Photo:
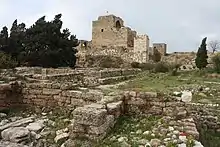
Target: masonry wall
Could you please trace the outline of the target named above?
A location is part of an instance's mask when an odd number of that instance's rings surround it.
[[[161,56],[165,56],[167,52],[167,45],[164,43],[154,43],[153,46],[153,48],[157,50],[161,55]]]
[[[98,20],[92,22],[92,45],[95,46],[118,46],[129,47],[133,46],[133,38],[135,34],[130,28],[126,27],[125,28],[123,23],[124,23],[122,19],[113,15],[110,15],[106,16],[100,16],[98,19]]]
[[[9,108],[22,104],[21,86],[18,82],[17,82],[12,82],[8,83],[0,84],[0,110],[6,109]]]
[[[134,51],[134,59],[132,59],[136,62],[144,63],[148,61],[149,44],[149,37],[146,35],[137,35],[134,40],[134,48],[133,53]]]

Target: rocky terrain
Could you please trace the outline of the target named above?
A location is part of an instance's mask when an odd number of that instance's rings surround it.
[[[76,89],[70,89],[68,95],[62,96],[63,92],[59,94],[58,91],[62,91],[60,84],[50,85],[51,82],[66,75],[58,76],[58,69],[55,76],[47,76],[47,80],[40,74],[33,76],[29,76],[34,82],[30,82],[31,87],[22,87],[26,90],[21,90],[23,94],[31,96],[31,100],[39,99],[38,103],[29,103],[28,109],[12,109],[1,111],[0,116],[0,130],[1,134],[0,147],[67,147],[80,146],[115,147],[119,146],[126,147],[143,147],[147,146],[158,147],[202,147],[202,142],[205,146],[219,146],[218,141],[214,142],[208,141],[214,138],[220,132],[219,109],[219,105],[218,80],[186,73],[186,72],[177,76],[171,76],[168,74],[162,74],[140,73],[137,77],[120,83],[122,79],[118,80],[118,71],[113,70],[102,75],[105,82],[101,80],[100,84],[89,84],[93,87],[82,87],[81,83],[74,84],[74,80],[71,81],[74,86],[81,85]],[[11,92],[21,92],[16,87],[13,81],[9,85],[3,84],[6,89],[1,87],[0,90],[6,90],[7,94],[0,92],[4,99],[10,96],[16,97]],[[40,88],[44,88],[46,80],[46,86],[51,86],[47,89],[47,93],[39,93]],[[58,98],[59,95],[57,106],[51,104],[53,98]],[[51,103],[44,103],[45,99],[49,99]],[[14,79],[10,77],[11,81],[20,79],[17,77]],[[61,78],[64,80],[70,78],[70,73],[67,78]],[[48,69],[47,73],[54,72]],[[23,102],[19,100],[19,105]],[[69,105],[74,105],[74,107],[69,107]],[[18,82],[17,86],[22,85]],[[34,83],[40,80],[40,83]],[[92,142],[86,139],[92,139]],[[77,102],[81,102],[80,106]],[[212,132],[208,134],[205,132]]]

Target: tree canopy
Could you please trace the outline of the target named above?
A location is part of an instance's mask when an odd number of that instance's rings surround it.
[[[69,29],[62,29],[63,22],[61,20],[62,14],[57,14],[52,21],[46,21],[44,16],[38,19],[33,25],[28,28],[27,29],[25,23],[18,24],[17,20],[14,21],[11,28],[9,33],[7,27],[3,27],[2,31],[0,33],[0,51],[7,55],[11,57],[18,62],[18,66],[30,66],[53,67],[74,67],[76,62],[76,58],[75,54],[77,53],[76,47],[79,45],[78,40],[75,35],[71,35]]]
[[[197,55],[195,60],[197,68],[202,69],[206,67],[208,63],[207,61],[208,57],[207,54],[206,43],[207,37],[206,37],[204,38],[203,38],[202,42],[197,52]]]

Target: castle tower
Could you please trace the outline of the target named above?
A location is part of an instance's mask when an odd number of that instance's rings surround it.
[[[149,59],[149,37],[146,35],[137,35],[134,39],[134,51],[133,49],[134,55],[134,61],[137,62],[142,63],[146,63]]]
[[[119,17],[117,17],[114,15],[107,15],[105,16],[100,16],[97,18],[99,19],[92,22],[92,45],[95,46],[116,46],[129,47],[133,47],[134,41],[134,37],[136,36],[136,32],[131,30],[129,27],[125,27],[124,25],[124,21]]]

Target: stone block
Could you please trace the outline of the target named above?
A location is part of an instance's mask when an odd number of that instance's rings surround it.
[[[167,103],[163,102],[150,102],[149,104],[152,106],[161,107],[159,108],[163,108],[167,105],[164,105]]]
[[[101,99],[102,100],[97,102],[97,103],[104,104],[106,104],[119,101],[123,100],[123,97],[119,95],[115,96],[105,96]]]
[[[157,96],[158,96],[156,92],[145,92],[145,98],[157,98]]]
[[[99,126],[103,124],[106,119],[107,111],[108,110],[103,109],[99,109],[87,107],[80,107],[76,108],[73,112],[73,116],[75,120],[78,124],[86,125]]]
[[[83,91],[82,93],[82,91],[70,90],[71,91],[66,91],[62,92],[62,95],[65,96],[76,98],[80,99],[82,96]]]
[[[146,114],[161,115],[163,112],[163,108],[158,106],[152,106],[150,109],[145,111]]]
[[[27,88],[22,88],[22,94],[28,94],[29,93],[29,89]]]
[[[95,90],[89,90],[88,92],[84,93],[82,97],[83,99],[96,102],[101,100],[104,96],[104,95],[101,91]]]
[[[116,117],[114,118],[118,118],[121,114],[123,111],[123,101],[118,101],[120,102],[116,102],[107,104],[107,108],[108,114],[113,115]]]
[[[29,95],[30,94],[36,95],[34,94],[38,95],[36,94],[42,94],[42,90],[38,89],[30,89],[29,91]]]
[[[71,98],[70,97],[70,102],[71,106],[81,106],[81,107],[85,105],[86,103],[83,99]]]
[[[11,85],[9,84],[0,84],[0,91],[7,91],[11,90]]]
[[[89,126],[88,128],[88,132],[89,134],[93,134],[98,135],[107,133],[114,125],[115,121],[114,120],[114,116],[112,115],[108,115],[106,118],[106,119],[105,123],[99,126]]]
[[[42,83],[42,87],[44,88],[51,89],[52,87],[52,83]]]
[[[52,99],[53,99],[53,96],[45,95],[36,95],[37,99],[47,100]]]
[[[140,98],[133,98],[133,97],[125,103],[129,104],[127,105],[145,105],[146,103],[146,101]]]
[[[25,95],[27,94],[23,95],[24,98],[29,99],[36,99],[37,97],[37,96],[33,94],[31,94]]]
[[[60,89],[61,85],[60,83],[53,83],[51,88],[54,89]]]
[[[37,89],[42,88],[42,83],[29,83],[25,85],[27,86],[25,87],[32,89]]]
[[[94,103],[91,104],[83,106],[86,107],[91,108],[102,109],[106,109],[106,106],[102,104]]]
[[[183,102],[166,102],[166,107],[181,107],[185,106],[185,103]]]
[[[63,91],[59,89],[49,89],[43,88],[43,94],[48,95],[57,95],[61,93]]]
[[[176,115],[175,114],[175,108],[171,107],[167,107],[163,108],[163,115],[170,116]]]
[[[76,123],[75,119],[74,121],[73,119],[72,122],[69,126],[70,127],[68,127],[70,132],[73,133],[86,133],[86,126]]]

